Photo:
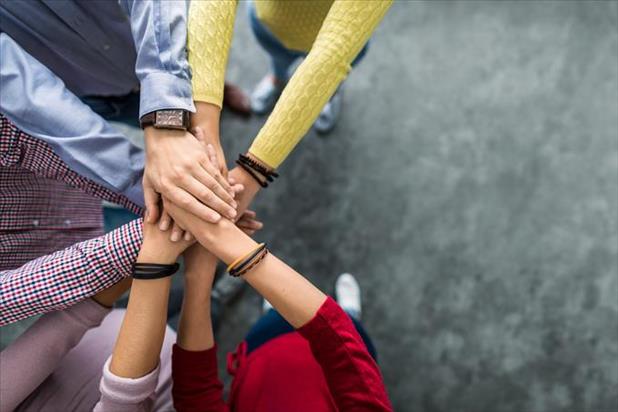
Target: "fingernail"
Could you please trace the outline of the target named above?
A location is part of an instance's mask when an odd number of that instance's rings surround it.
[[[175,233],[172,233],[171,237],[171,241],[173,242],[177,242],[179,240],[180,236],[177,232],[173,232]]]
[[[192,239],[192,235],[189,233],[185,233],[184,239],[187,241],[191,241]]]
[[[221,218],[221,216],[217,213],[215,213],[211,215],[212,223],[217,223]]]
[[[237,214],[236,210],[231,210],[229,213],[229,217],[233,219],[234,218],[235,218]]]
[[[232,203],[232,207],[236,209],[238,205],[236,201],[233,201]]]
[[[161,221],[159,226],[160,230],[165,231],[169,228],[169,222],[165,220],[163,221]]]

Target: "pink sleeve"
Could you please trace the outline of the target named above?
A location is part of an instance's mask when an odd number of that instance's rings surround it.
[[[0,326],[35,315],[65,308],[94,295],[116,283],[131,274],[131,266],[136,258],[142,243],[142,219],[137,219],[103,236],[78,243],[65,249],[29,262],[21,267],[13,270],[0,271]]]
[[[138,378],[125,378],[114,375],[109,368],[111,357],[110,355],[103,368],[103,375],[100,382],[100,386],[101,398],[94,408],[93,412],[144,412],[152,410],[155,398],[155,390],[157,385],[160,368],[159,365],[152,371],[146,375]]]
[[[313,354],[324,372],[325,377],[331,393],[339,410],[348,411],[393,411],[392,407],[390,402],[377,364],[368,352],[366,347],[350,319],[334,300],[329,297],[318,311],[313,319],[297,331],[308,340]]]
[[[110,310],[89,299],[64,310],[46,314],[39,319],[0,354],[0,412],[12,411],[54,371],[68,352],[77,344],[88,330],[99,325]]]

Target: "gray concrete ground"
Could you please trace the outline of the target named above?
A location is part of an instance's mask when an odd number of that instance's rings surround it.
[[[401,1],[394,5],[372,41],[370,52],[346,83],[344,117],[335,132],[326,138],[310,133],[281,168],[281,178],[258,198],[255,207],[267,226],[257,237],[268,242],[274,253],[329,291],[336,276],[345,270],[356,274],[363,288],[365,325],[376,342],[386,383],[396,411],[546,412],[618,411],[618,80],[618,5],[608,1],[431,2]],[[228,77],[248,90],[267,71],[268,60],[252,38],[244,11],[240,9]],[[260,298],[250,290],[227,312],[219,338],[222,372],[225,352],[232,350],[259,315]],[[222,123],[222,137],[230,159],[247,148],[263,121],[262,117],[244,121],[227,114]]]
[[[322,287],[330,290],[337,274],[347,270],[357,275],[363,287],[365,324],[379,347],[380,365],[397,411],[618,411],[618,27],[618,6],[612,2],[543,1],[539,2],[429,2],[413,1],[396,3],[374,37],[368,55],[350,77],[345,92],[346,105],[342,122],[331,136],[324,138],[310,132],[280,170],[282,177],[258,198],[256,207],[267,226],[258,237],[270,243],[272,250]],[[268,60],[254,41],[240,10],[228,77],[248,89],[267,71]],[[259,298],[248,293],[227,317],[220,337],[221,353],[231,349],[258,315]],[[230,156],[246,148],[264,120],[243,122],[229,115],[223,120],[222,135]]]

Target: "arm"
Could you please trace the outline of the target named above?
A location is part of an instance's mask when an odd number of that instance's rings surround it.
[[[3,134],[0,146],[24,133],[32,136],[26,147],[21,147],[22,155],[31,157],[37,155],[41,157],[55,156],[54,163],[64,163],[64,170],[71,170],[90,180],[110,192],[122,195],[138,206],[143,206],[143,197],[141,181],[144,164],[144,152],[78,99],[57,76],[26,52],[5,33],[0,33],[0,82],[2,89],[0,100],[0,112],[15,124],[9,131],[3,121]],[[50,166],[46,161],[31,163],[39,168]],[[39,153],[44,145],[48,153]],[[80,179],[71,179],[74,185]],[[0,155],[0,160],[5,160],[5,156]]]
[[[285,159],[308,130],[323,107],[349,72],[351,63],[367,41],[391,5],[392,0],[367,1],[361,0],[337,0],[333,4],[307,57],[297,69],[279,99],[273,111],[255,139],[249,150],[250,154],[267,166],[277,168]]]
[[[166,324],[168,297],[172,276],[160,279],[146,280],[137,279],[133,280],[127,308],[111,358],[105,363],[101,383],[101,398],[94,411],[147,410],[151,408],[152,397],[157,383],[159,358],[165,332]],[[169,264],[175,262],[178,255],[190,243],[184,242],[171,242],[154,225],[144,224],[144,242],[137,258],[137,262]]]
[[[0,353],[0,393],[2,411],[12,411],[52,373],[60,363],[65,355],[77,344],[88,330],[99,325],[111,309],[100,305],[92,300],[88,299],[64,310],[47,314],[41,317],[10,345]]]
[[[224,1],[192,1],[189,9],[187,46],[188,50],[188,58],[192,71],[193,96],[196,106],[196,112],[192,119],[192,126],[201,128],[204,132],[207,140],[216,147],[223,174],[227,174],[224,152],[221,148],[219,133],[219,119],[222,105],[226,68],[233,31],[237,4],[237,0],[226,0]]]
[[[34,260],[17,269],[0,272],[0,326],[38,314],[63,309],[98,293],[130,275],[131,265],[135,260],[142,242],[142,219],[137,219],[101,237],[78,243],[68,248]]]
[[[197,410],[204,411],[227,411],[228,409],[223,400],[223,385],[218,377],[216,351],[211,320],[210,305],[211,293],[217,260],[215,256],[211,254],[198,244],[194,246],[185,253],[186,270],[185,277],[185,292],[179,325],[177,343],[174,347],[172,365],[173,387],[172,391],[175,409],[180,412]]]
[[[275,307],[279,313],[307,339],[317,360],[323,368],[330,390],[340,410],[349,410],[356,408],[383,410],[392,410],[378,367],[369,354],[351,322],[337,305],[305,278],[270,253],[265,259],[252,270],[244,275],[244,279]],[[194,234],[199,242],[222,260],[228,264],[256,247],[257,243],[244,234],[229,221],[222,221],[215,225],[201,222],[172,206],[170,213],[177,219],[192,227]]]
[[[2,401],[0,405],[2,411],[9,411],[14,409],[42,383],[57,367],[68,352],[81,341],[84,334],[91,328],[98,327],[109,312],[113,304],[130,286],[132,280],[127,278],[89,299],[81,302],[64,310],[46,314],[40,318],[4,350],[0,354],[0,397]]]
[[[137,54],[136,73],[141,85],[139,116],[163,109],[181,109],[194,112],[189,66],[186,53],[187,37],[187,1],[152,1],[122,0],[121,4],[129,16]],[[150,211],[147,222],[154,223],[159,219],[160,211],[158,207],[159,193],[163,193],[180,206],[206,220],[216,222],[223,215],[230,218],[235,218],[235,204],[231,195],[231,190],[225,178],[208,161],[204,154],[203,146],[187,131],[170,130],[147,127],[144,132],[146,151],[146,163],[144,171],[143,187],[146,207]],[[164,213],[162,230],[166,230],[171,223]]]

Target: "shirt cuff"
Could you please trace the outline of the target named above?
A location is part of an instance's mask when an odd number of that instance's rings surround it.
[[[206,376],[217,376],[218,371],[217,358],[217,347],[216,345],[209,349],[202,351],[189,351],[182,348],[178,345],[174,344],[172,352],[173,375],[173,379],[179,381],[198,382]]]
[[[103,374],[100,385],[101,393],[103,397],[108,399],[115,403],[124,404],[138,404],[142,402],[152,395],[155,391],[158,380],[160,365],[157,365],[153,371],[144,376],[136,378],[128,378],[120,377],[112,373],[109,368],[112,356],[110,356],[105,363],[103,369]]]
[[[112,231],[105,235],[105,244],[112,268],[123,278],[131,276],[132,272],[132,265],[136,260],[143,241],[143,221],[140,217]]]
[[[195,112],[195,108],[192,95],[192,85],[190,79],[181,78],[171,74],[162,72],[149,73],[141,82],[140,105],[139,118],[154,111],[166,109],[180,109]]]

